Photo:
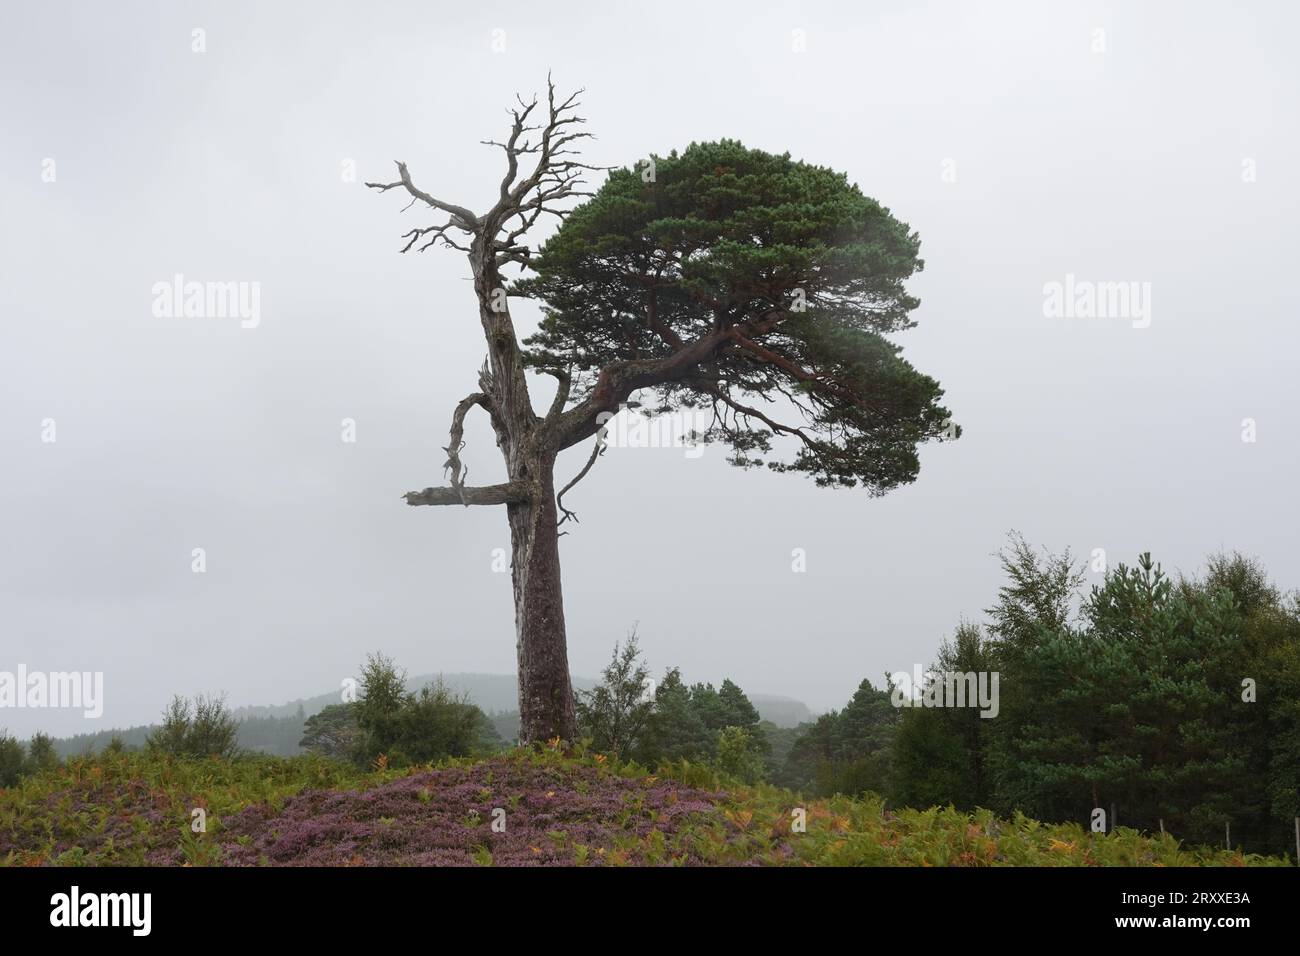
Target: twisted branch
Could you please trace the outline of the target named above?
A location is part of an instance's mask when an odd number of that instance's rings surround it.
[[[589,459],[578,475],[562,488],[556,497],[556,506],[563,516],[557,524],[557,528],[571,519],[578,524],[578,518],[575,512],[565,508],[562,503],[563,496],[586,476],[594,465],[598,457],[605,452],[605,438],[609,428],[602,424],[596,437],[596,441]]]
[[[444,465],[444,474],[450,473],[451,488],[463,492],[463,483],[469,469],[460,462],[459,453],[464,446],[463,435],[465,417],[469,409],[476,405],[487,407],[487,396],[480,392],[475,392],[463,399],[455,408],[449,435],[449,445],[442,449],[449,455]]]

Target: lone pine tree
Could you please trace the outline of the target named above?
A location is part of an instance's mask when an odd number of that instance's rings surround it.
[[[575,145],[585,137],[575,94],[559,100],[549,79],[545,106],[519,99],[504,143],[505,171],[492,205],[483,214],[423,191],[400,161],[396,182],[366,184],[379,191],[398,190],[448,219],[405,232],[403,252],[441,244],[467,254],[488,354],[477,385],[453,410],[445,468],[449,484],[405,494],[409,505],[504,505],[511,534],[521,730],[524,742],[574,737],[574,707],[568,668],[559,558],[559,525],[574,516],[562,503],[564,492],[589,472],[603,449],[604,423],[631,399],[653,396],[652,412],[710,408],[714,417],[702,440],[730,445],[734,465],[809,473],[820,486],[862,487],[875,496],[917,478],[919,443],[955,436],[938,382],[916,371],[884,335],[910,327],[917,302],[903,284],[921,265],[918,236],[839,173],[723,140],[653,157],[634,168],[606,170],[579,162]],[[487,412],[506,465],[505,483],[470,487],[460,457],[465,416],[475,407]],[[556,494],[553,469],[558,453],[594,437],[592,454],[576,478]],[[508,306],[512,295],[540,299],[544,317],[537,333],[520,343]],[[554,376],[559,386],[545,413],[537,414],[531,399],[528,371]],[[561,219],[560,229],[537,250],[527,238],[545,213]],[[608,172],[608,179],[594,195],[583,188],[586,172]],[[513,264],[533,274],[508,281],[502,271]],[[795,446],[793,457],[781,457],[772,440]],[[582,206],[563,208],[572,197],[588,197]]]

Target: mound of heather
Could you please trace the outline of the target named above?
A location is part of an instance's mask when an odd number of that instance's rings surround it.
[[[219,837],[224,863],[238,865],[460,865],[703,864],[700,849],[716,860],[719,844],[743,837],[716,805],[724,794],[681,787],[680,783],[648,777],[629,779],[593,766],[553,766],[513,758],[497,758],[471,766],[458,766],[415,774],[364,790],[306,790],[286,800],[278,810],[259,803],[223,819]]]
[[[455,761],[433,770],[369,770],[315,756],[193,760],[132,752],[75,758],[0,790],[0,866],[271,865],[532,865],[1207,866],[1290,865],[1289,859],[1184,845],[1168,834],[1148,836],[1124,827],[1107,834],[1091,833],[1076,822],[1044,823],[1022,816],[1000,820],[989,810],[887,808],[877,795],[808,799],[774,787],[736,785],[723,792],[709,769],[681,763],[657,778],[633,766],[615,766],[603,756],[521,751],[481,761]]]

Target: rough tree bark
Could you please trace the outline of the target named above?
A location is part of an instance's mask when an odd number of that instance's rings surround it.
[[[512,541],[512,577],[515,602],[521,738],[529,740],[574,739],[575,719],[573,695],[570,680],[560,572],[557,520],[552,474],[553,459],[534,461],[527,466],[538,476],[536,497],[527,502],[507,505]]]

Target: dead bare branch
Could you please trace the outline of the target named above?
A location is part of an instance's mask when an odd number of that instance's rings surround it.
[[[568,210],[554,205],[561,200],[594,195],[583,187],[583,171],[602,171],[608,169],[565,158],[576,154],[572,144],[593,134],[573,130],[574,126],[585,123],[585,118],[575,114],[581,89],[558,102],[554,83],[548,74],[545,117],[534,123],[527,122],[539,104],[536,97],[526,103],[518,97],[520,109],[511,109],[512,123],[509,136],[505,141],[487,140],[486,144],[501,148],[506,156],[506,169],[500,184],[498,201],[482,221],[488,224],[494,261],[499,266],[512,263],[527,267],[532,250],[518,242],[545,212],[563,219]],[[526,157],[532,161],[531,171],[521,175],[521,161]]]
[[[596,437],[596,441],[589,459],[580,472],[567,484],[560,491],[556,497],[556,506],[563,516],[557,524],[557,528],[571,519],[578,524],[578,518],[575,512],[565,508],[562,503],[563,496],[585,477],[590,472],[596,461],[605,451],[605,439],[608,429],[603,423]]]
[[[444,448],[448,455],[448,459],[444,464],[444,473],[450,473],[451,488],[464,492],[464,480],[469,470],[460,462],[459,453],[464,446],[463,437],[464,419],[469,409],[477,405],[486,407],[488,399],[484,393],[478,392],[471,394],[462,400],[455,408],[451,427],[449,433],[449,445]]]
[[[526,502],[530,500],[530,490],[528,485],[522,482],[509,482],[502,484],[479,487],[463,487],[459,489],[448,487],[431,487],[418,491],[409,492],[402,496],[408,505],[414,506],[479,505],[496,505]]]
[[[414,185],[405,162],[396,161],[400,179],[394,182],[388,183],[367,182],[366,186],[382,193],[395,188],[404,188],[413,199],[422,201],[432,208],[445,212],[451,217],[448,223],[438,229],[442,231],[453,227],[475,236],[481,229],[479,218],[467,207],[437,199]],[[401,251],[405,252],[415,240],[415,238]]]

